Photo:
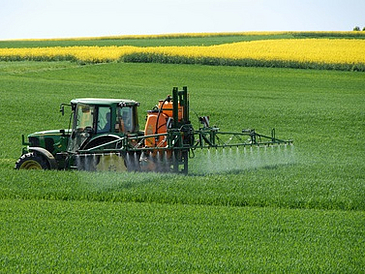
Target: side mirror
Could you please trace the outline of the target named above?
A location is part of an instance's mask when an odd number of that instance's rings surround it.
[[[67,104],[63,103],[60,105],[60,111],[62,114],[62,116],[64,116],[65,110],[65,108],[63,107],[67,106],[71,106],[72,108],[72,110],[74,110],[74,106],[72,105]]]

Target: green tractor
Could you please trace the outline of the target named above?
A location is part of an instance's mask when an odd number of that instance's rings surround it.
[[[188,159],[193,157],[195,149],[242,146],[254,146],[286,144],[291,144],[292,140],[280,140],[275,137],[275,129],[270,136],[261,135],[250,129],[239,132],[221,132],[219,128],[209,126],[209,116],[198,117],[202,126],[195,131],[189,119],[189,97],[186,86],[180,92],[176,86],[172,92],[174,96],[169,96],[159,102],[152,110],[148,111],[145,128],[141,131],[138,119],[138,109],[139,103],[133,100],[117,99],[97,99],[93,98],[75,99],[68,104],[61,104],[61,111],[63,115],[65,106],[71,107],[71,128],[58,130],[43,131],[30,134],[27,141],[22,137],[23,150],[21,156],[15,164],[15,169],[48,169],[67,170],[71,169],[91,171],[146,171],[188,173]]]

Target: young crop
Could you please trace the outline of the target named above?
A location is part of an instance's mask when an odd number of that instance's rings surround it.
[[[1,230],[0,261],[2,273],[165,273],[303,273],[363,273],[365,264],[363,237],[365,230],[363,212],[351,212],[308,210],[286,210],[274,208],[224,207],[186,205],[173,205],[149,203],[99,203],[76,201],[19,200],[0,200]]]

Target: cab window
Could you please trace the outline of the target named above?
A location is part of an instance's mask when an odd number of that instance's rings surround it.
[[[98,110],[97,128],[97,132],[100,133],[106,133],[111,131],[111,108],[109,107],[99,107]]]
[[[120,131],[126,133],[133,133],[138,131],[139,130],[138,125],[138,118],[136,114],[137,113],[135,108],[137,107],[133,106],[126,106],[124,107],[118,107],[117,110],[117,122],[119,130]]]

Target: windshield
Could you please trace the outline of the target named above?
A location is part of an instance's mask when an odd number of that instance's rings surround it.
[[[93,106],[85,105],[79,105],[77,106],[76,115],[77,119],[76,120],[76,129],[83,130],[88,127],[91,127],[92,129],[93,125],[94,108]]]
[[[82,143],[89,137],[91,132],[93,132],[93,124],[95,111],[95,107],[87,105],[79,104],[75,110],[74,115],[74,124],[73,128],[74,128],[73,132],[72,132],[68,150],[74,152],[79,149]]]

